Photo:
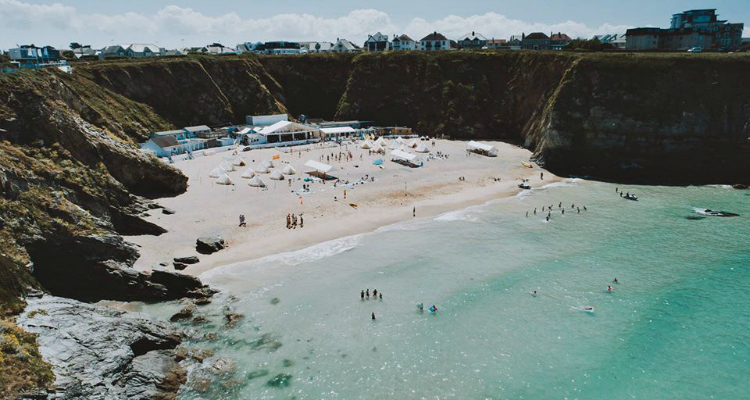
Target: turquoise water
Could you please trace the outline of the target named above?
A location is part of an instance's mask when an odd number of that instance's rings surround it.
[[[219,334],[217,341],[193,341],[188,345],[212,350],[237,364],[231,381],[218,379],[206,393],[189,389],[180,394],[183,399],[283,398],[326,399],[542,399],[672,399],[695,398],[737,399],[750,397],[750,203],[750,192],[717,187],[626,187],[640,196],[639,203],[621,199],[610,184],[570,180],[511,198],[433,218],[408,221],[369,234],[342,239],[307,249],[209,271],[203,278],[225,292],[202,310]],[[247,316],[235,329],[221,329],[224,306]],[[696,208],[733,211],[742,217],[697,219]],[[166,317],[181,305],[171,304],[146,308],[153,314]],[[279,373],[292,376],[287,387],[271,387],[266,382]],[[360,289],[382,290],[383,300],[359,300]],[[419,313],[414,305],[419,302],[439,307],[437,314]],[[551,222],[544,222],[540,207],[554,203]],[[571,203],[589,208],[579,214],[570,209]],[[248,374],[264,370],[269,374],[248,380]],[[535,206],[540,210],[537,216],[524,217]],[[561,200],[567,211],[562,216],[557,206]],[[588,305],[595,308],[594,314],[582,311]],[[200,336],[205,328],[191,326]]]

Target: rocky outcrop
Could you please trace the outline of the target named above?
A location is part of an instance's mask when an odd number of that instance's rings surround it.
[[[54,399],[163,399],[174,398],[179,387],[186,380],[186,372],[175,359],[174,350],[185,337],[180,331],[168,324],[153,321],[142,315],[128,313],[101,306],[96,306],[56,297],[46,296],[40,299],[31,299],[25,313],[17,319],[20,327],[37,335],[40,350],[45,360],[52,364],[56,378]]]
[[[219,251],[225,248],[225,241],[219,236],[212,237],[201,237],[196,240],[196,251],[202,254],[211,254]]]

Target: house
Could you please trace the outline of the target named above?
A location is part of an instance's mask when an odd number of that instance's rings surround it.
[[[508,39],[508,44],[511,48],[513,50],[521,50],[522,48],[522,41],[524,37],[523,33],[520,35],[511,35],[509,41]]]
[[[487,46],[487,39],[482,35],[473,31],[469,34],[464,35],[456,41],[460,49],[476,50],[481,50]]]
[[[11,48],[8,53],[11,60],[21,64],[31,64],[55,62],[60,61],[60,52],[51,46],[38,47],[33,45],[23,45],[17,48]]]
[[[208,54],[218,55],[231,54],[237,54],[236,50],[225,46],[219,43],[213,43],[213,44],[206,46],[199,51]],[[205,49],[205,51],[201,50]]]
[[[152,153],[158,157],[169,157],[175,154],[179,154],[184,151],[182,147],[175,137],[171,136],[163,136],[161,137],[153,137],[141,145],[141,149]]]
[[[328,53],[333,52],[334,44],[330,42],[300,42],[300,51],[304,53]]]
[[[373,35],[368,35],[368,38],[365,42],[363,48],[366,51],[371,51],[369,52],[378,51],[387,51],[392,49],[392,45],[387,36],[379,32],[378,32]]]
[[[394,35],[394,39],[392,41],[392,49],[397,51],[400,50],[417,50],[417,42],[412,39],[406,34],[403,34],[399,36]]]
[[[553,50],[561,50],[571,43],[572,39],[566,34],[563,34],[559,32],[556,34],[550,34],[550,48]]]
[[[273,115],[246,116],[246,124],[253,126],[267,126],[272,125],[278,122],[284,121],[288,121],[288,114],[275,114]]]
[[[715,9],[698,9],[686,11],[673,15],[668,29],[653,28],[649,27],[629,29],[626,33],[626,50],[684,50],[692,48],[735,50],[741,47],[744,23],[730,23],[725,20],[719,20]]]
[[[550,50],[551,46],[550,37],[545,34],[541,32],[535,32],[528,35],[522,34],[521,46],[523,50]]]
[[[260,42],[253,43],[249,42],[244,42],[246,43],[238,44],[235,49],[238,54],[240,54],[248,52],[262,52],[261,48],[264,44]]]
[[[131,44],[125,49],[127,57],[134,58],[151,57],[160,56],[163,54],[164,50],[153,44]]]
[[[90,45],[86,45],[84,46],[78,47],[72,50],[73,53],[77,60],[83,57],[92,57],[97,56],[98,53],[97,50],[92,49]]]
[[[208,138],[218,136],[213,134],[211,128],[205,125],[201,125],[197,126],[185,127],[184,130],[187,138]]]
[[[274,55],[283,55],[300,54],[300,43],[296,42],[280,41],[274,41],[270,42],[265,42],[262,47],[263,54]]]
[[[332,51],[338,53],[348,53],[359,52],[363,50],[359,47],[346,39],[338,39]]]
[[[486,48],[494,50],[505,50],[510,49],[510,47],[507,40],[503,39],[493,39],[495,38],[487,40]]]
[[[420,50],[427,51],[451,50],[451,44],[449,40],[443,35],[437,32],[433,32],[420,40]]]
[[[113,45],[104,47],[99,53],[98,56],[100,60],[111,58],[122,58],[127,57],[127,52],[125,48],[119,45]]]
[[[189,133],[183,129],[177,129],[179,130],[174,130],[155,132],[150,135],[151,138],[164,137],[172,137],[179,141],[187,138]]]

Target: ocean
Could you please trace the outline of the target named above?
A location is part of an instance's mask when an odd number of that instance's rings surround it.
[[[623,190],[637,193],[639,201],[628,201],[616,194],[614,184],[569,179],[508,198],[430,218],[417,218],[361,235],[343,238],[298,251],[222,267],[203,274],[203,280],[223,290],[210,305],[199,308],[210,323],[187,326],[197,338],[208,332],[218,332],[215,340],[189,340],[185,346],[212,350],[216,354],[205,365],[223,357],[233,361],[234,371],[221,377],[197,369],[191,372],[191,383],[179,394],[181,399],[444,399],[738,399],[750,397],[750,209],[750,192],[719,186],[690,187],[622,186]],[[143,311],[165,319],[185,304],[175,303],[143,306]],[[246,315],[235,328],[223,328],[225,310]],[[700,213],[705,209],[730,211],[741,215],[733,218],[710,217]],[[360,290],[378,290],[384,298],[360,300]],[[194,385],[204,377],[213,379],[209,385]],[[551,221],[543,218],[552,204]],[[439,310],[433,314],[426,309],[434,304]]]

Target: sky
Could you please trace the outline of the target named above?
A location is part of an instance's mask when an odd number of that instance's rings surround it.
[[[507,38],[512,35],[537,31],[566,33],[570,36],[589,38],[596,34],[623,33],[628,27],[645,26],[668,27],[672,14],[694,8],[716,8],[722,19],[747,24],[743,37],[750,37],[750,0],[718,0],[708,1],[678,0],[428,0],[283,0],[269,1],[247,0],[178,1],[146,0],[0,0],[0,48],[5,49],[23,44],[50,45],[65,49],[72,41],[97,48],[112,44],[151,43],[168,48],[200,46],[216,42],[232,47],[239,43],[275,40],[306,41],[332,41],[343,37],[360,44],[371,34],[379,31],[390,36],[405,33],[417,40],[435,30],[453,39],[474,31],[488,38]]]

